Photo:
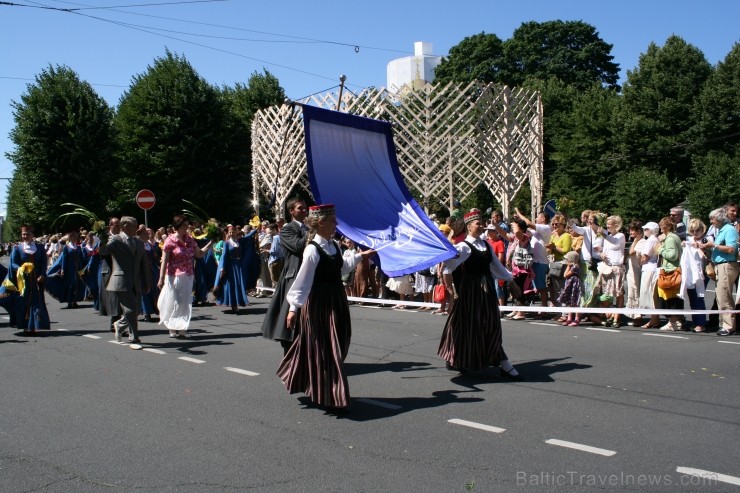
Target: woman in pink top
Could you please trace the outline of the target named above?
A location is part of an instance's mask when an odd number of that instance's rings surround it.
[[[161,291],[157,303],[160,315],[160,324],[164,324],[168,328],[170,337],[187,337],[189,324],[192,312],[192,298],[194,271],[194,258],[201,258],[211,246],[210,240],[201,250],[196,242],[188,233],[189,222],[184,215],[176,215],[173,221],[175,232],[167,237],[164,243],[158,286]]]

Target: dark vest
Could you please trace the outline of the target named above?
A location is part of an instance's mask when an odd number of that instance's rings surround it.
[[[315,271],[313,285],[320,284],[342,284],[341,275],[341,271],[343,264],[343,259],[341,254],[341,250],[336,243],[332,241],[337,251],[336,255],[331,255],[324,251],[317,243],[312,241],[311,244],[315,245],[320,257],[320,259]]]
[[[470,248],[471,253],[468,259],[462,264],[464,276],[470,275],[479,277],[484,276],[492,277],[490,270],[490,264],[492,260],[492,254],[490,246],[487,242],[483,242],[486,244],[486,250],[482,252],[477,249],[474,245],[466,241]]]

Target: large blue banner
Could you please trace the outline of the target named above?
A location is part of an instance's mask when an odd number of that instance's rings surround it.
[[[408,192],[398,168],[390,123],[304,105],[303,112],[309,178],[316,203],[335,203],[337,213],[338,229],[357,244],[378,250],[383,271],[392,277],[413,273],[455,256],[456,250],[431,221]]]

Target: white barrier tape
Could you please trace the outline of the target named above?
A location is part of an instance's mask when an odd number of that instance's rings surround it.
[[[514,305],[499,306],[500,312],[508,312],[515,311],[519,312],[548,313],[556,314],[565,313],[604,314],[604,313],[624,315],[631,317],[639,316],[660,315],[666,316],[671,315],[681,315],[685,316],[698,315],[723,314],[731,313],[738,314],[740,310],[681,310],[659,309],[622,308],[608,307],[558,307],[552,306],[544,307],[537,305],[520,306]],[[440,308],[442,304],[436,303],[421,302],[393,299],[348,297],[348,301],[370,305],[403,305],[407,307],[419,307]],[[258,288],[263,291],[274,291],[274,288]]]

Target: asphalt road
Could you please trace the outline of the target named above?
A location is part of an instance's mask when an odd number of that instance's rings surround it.
[[[0,318],[0,492],[201,491],[333,492],[596,491],[740,491],[740,336],[720,338],[712,334],[665,334],[628,327],[608,331],[590,326],[564,327],[547,322],[504,322],[504,343],[509,356],[528,381],[514,383],[499,377],[497,369],[464,376],[447,371],[436,353],[445,318],[411,310],[352,306],[353,334],[347,365],[352,401],[350,414],[335,416],[311,406],[302,395],[289,395],[275,374],[282,352],[279,344],[261,338],[260,325],[269,300],[257,299],[239,315],[227,315],[217,306],[195,308],[190,340],[170,340],[162,326],[142,323],[143,352],[114,342],[105,319],[94,314],[89,304],[72,311],[49,299],[52,329],[40,337],[25,337]],[[703,480],[701,470],[722,475]]]

